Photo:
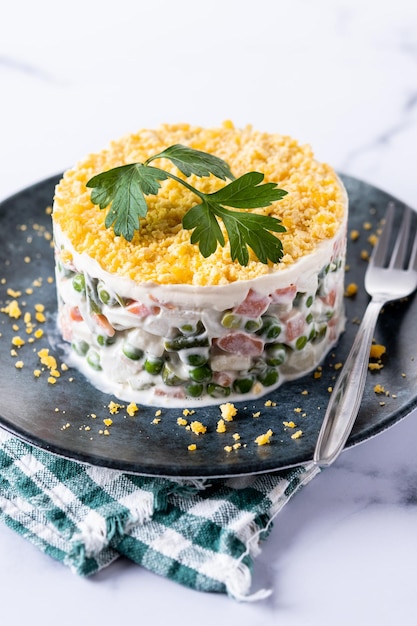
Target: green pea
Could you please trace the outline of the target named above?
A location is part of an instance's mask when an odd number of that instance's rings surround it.
[[[102,303],[106,305],[110,305],[115,304],[116,300],[107,290],[102,282],[99,282],[97,288],[97,293],[99,298]]]
[[[199,320],[197,323],[189,322],[181,326],[180,329],[181,332],[186,335],[191,335],[202,334],[205,330],[203,323]]]
[[[200,383],[195,382],[193,383],[188,383],[185,387],[185,391],[188,396],[194,397],[198,397],[202,395],[204,390],[204,385]]]
[[[88,343],[82,340],[80,341],[74,342],[70,345],[72,345],[72,349],[80,356],[85,356],[87,353],[90,347]]]
[[[211,397],[218,398],[224,398],[230,395],[231,390],[229,386],[224,386],[214,383],[209,383],[207,386],[207,392]]]
[[[90,350],[87,355],[86,359],[89,365],[94,369],[98,371],[102,370],[101,369],[100,358],[99,354],[95,351],[94,350]]]
[[[176,386],[180,385],[184,382],[176,373],[167,362],[165,362],[162,369],[161,373],[162,379],[165,384],[169,386]]]
[[[235,329],[240,328],[242,323],[242,319],[241,317],[230,312],[226,312],[223,316],[221,320],[221,325],[227,328],[231,328]]]
[[[296,342],[295,346],[297,350],[300,350],[304,348],[307,343],[308,340],[306,336],[300,336],[296,341]]]
[[[145,371],[149,373],[149,374],[156,375],[160,373],[162,369],[164,362],[165,361],[161,358],[157,357],[149,357],[145,360],[144,365],[144,367]]]
[[[209,340],[207,336],[188,336],[180,335],[174,338],[166,340],[164,345],[167,350],[175,350],[175,351],[188,348],[201,347],[209,347]]]
[[[313,339],[312,338],[313,343],[318,343],[323,340],[326,334],[327,328],[327,326],[325,325],[321,325],[318,330],[317,328],[315,331],[315,335]]]
[[[261,330],[257,334],[264,336],[266,341],[274,340],[280,335],[281,331],[281,327],[279,323],[277,318],[273,316],[264,316],[262,320],[263,324]]]
[[[262,326],[262,321],[259,319],[251,319],[246,322],[244,326],[245,330],[249,332],[255,332],[259,330]]]
[[[189,376],[193,381],[202,383],[203,382],[209,382],[212,377],[212,371],[210,367],[205,365],[199,367],[191,369],[189,372]]]
[[[143,350],[126,341],[123,345],[122,351],[125,356],[132,360],[140,360],[143,356],[144,355]]]
[[[302,303],[303,297],[304,299],[305,293],[303,292],[297,292],[293,302],[293,306],[295,307],[299,307]]]
[[[73,270],[67,268],[59,261],[58,261],[57,265],[60,275],[61,273],[63,277],[68,278],[74,277],[75,273]]]
[[[280,344],[273,344],[267,347],[266,352],[266,361],[268,365],[275,366],[279,366],[285,361],[286,357],[286,349],[284,345],[279,343]]]
[[[183,357],[180,351],[179,355],[181,359],[187,364],[194,367],[198,367],[206,364],[209,358],[208,353],[204,352],[199,353],[185,354]]]
[[[243,394],[250,392],[253,386],[254,381],[253,377],[243,377],[245,378],[240,378],[235,380],[233,383],[233,388],[235,392]]]
[[[116,339],[116,336],[110,337],[106,335],[98,335],[96,338],[97,343],[101,346],[103,347],[107,345],[111,345],[115,343]]]
[[[76,274],[75,274],[72,280],[72,284],[74,289],[78,292],[80,293],[84,293],[86,289],[85,278],[84,274],[78,273]]]
[[[264,372],[259,375],[258,376],[258,380],[265,386],[270,386],[275,384],[278,382],[279,376],[278,372],[275,368],[269,367]]]
[[[267,365],[265,361],[265,360],[258,358],[253,364],[250,368],[249,373],[252,375],[257,375],[261,373],[266,369]]]

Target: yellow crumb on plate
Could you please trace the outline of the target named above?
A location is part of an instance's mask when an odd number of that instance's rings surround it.
[[[357,294],[358,290],[358,287],[356,283],[349,283],[346,287],[344,296],[351,297]]]
[[[267,432],[256,437],[255,442],[257,445],[262,446],[270,443],[270,440],[273,434],[273,432],[270,428]]]
[[[236,415],[237,414],[237,410],[233,403],[225,403],[220,405],[220,409],[222,417],[225,421],[233,421],[233,419]]]
[[[224,419],[219,419],[217,423],[216,430],[216,432],[221,433],[227,432],[226,431],[226,427]]]
[[[136,404],[137,403],[132,402],[126,407],[126,411],[129,416],[134,416],[137,411],[139,410]]]
[[[384,393],[385,393],[385,389],[383,385],[379,384],[376,384],[373,389],[375,393],[379,394]]]
[[[386,352],[386,348],[384,345],[378,344],[372,344],[370,350],[370,358],[377,359],[381,358]]]
[[[207,429],[207,427],[203,425],[200,421],[194,421],[190,423],[190,428],[193,433],[198,435],[206,433]]]

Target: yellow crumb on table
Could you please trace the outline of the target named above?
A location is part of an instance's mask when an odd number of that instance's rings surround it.
[[[284,426],[292,429],[296,427],[296,424],[292,421],[284,421],[283,424]]]
[[[197,449],[197,445],[194,443],[189,445],[188,446],[188,450],[191,451],[195,451]]]
[[[22,361],[17,361],[15,364],[16,369],[22,369],[24,366],[24,362]]]
[[[301,430],[299,430],[297,431],[291,435],[291,438],[294,439],[298,439],[303,436],[303,431]]]
[[[179,417],[177,420],[177,424],[180,426],[186,426],[188,423],[186,419],[184,418]]]

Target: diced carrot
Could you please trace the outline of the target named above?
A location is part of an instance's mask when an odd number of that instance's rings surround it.
[[[76,306],[69,308],[69,315],[70,319],[74,321],[79,322],[83,321],[83,318],[78,307]]]
[[[93,318],[96,322],[106,333],[109,337],[113,337],[115,334],[115,330],[110,323],[106,317],[102,314],[93,314],[92,316]]]
[[[126,310],[131,313],[139,316],[140,317],[145,317],[150,315],[159,313],[160,307],[153,306],[149,307],[146,305],[137,301],[133,301],[128,305],[126,306]]]

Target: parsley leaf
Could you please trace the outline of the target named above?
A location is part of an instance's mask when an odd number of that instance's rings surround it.
[[[206,258],[216,251],[218,243],[223,247],[225,243],[223,234],[214,212],[214,206],[210,205],[210,201],[205,201],[194,206],[184,215],[182,222],[184,228],[188,230],[193,230],[190,240],[192,244],[199,244],[199,248],[202,255]]]
[[[100,209],[105,209],[111,202],[111,206],[106,216],[105,223],[106,228],[113,226],[115,234],[123,237],[129,241],[133,240],[134,232],[140,228],[139,218],[146,216],[148,208],[144,195],[156,195],[160,187],[159,181],[166,180],[167,174],[162,170],[137,163],[123,166],[96,175],[87,182],[87,187],[93,188],[91,195],[91,202],[99,205]]]
[[[249,172],[235,179],[227,163],[218,157],[176,143],[161,152],[148,158],[144,163],[135,163],[118,167],[96,175],[87,182],[87,187],[92,188],[91,201],[102,209],[109,207],[105,220],[106,228],[113,226],[115,234],[131,241],[136,230],[140,229],[140,218],[146,216],[148,210],[145,196],[158,194],[161,181],[171,178],[191,191],[200,199],[199,203],[190,208],[183,218],[182,223],[184,228],[192,231],[190,242],[198,245],[202,256],[207,257],[214,253],[218,245],[225,246],[225,240],[218,218],[222,221],[228,235],[232,260],[236,260],[242,265],[248,265],[250,247],[260,261],[266,264],[270,261],[276,264],[283,256],[282,242],[273,234],[286,231],[279,219],[242,210],[265,207],[282,198],[287,192],[277,187],[276,183],[263,183],[264,174],[257,172]],[[232,181],[214,193],[206,194],[193,187],[186,181],[169,172],[149,165],[153,160],[167,158],[187,177],[193,174],[200,177],[212,175],[224,180]],[[237,211],[226,208],[242,209]]]
[[[216,203],[212,203],[210,199],[214,194],[207,196],[205,201],[195,206],[187,212],[182,221],[184,228],[192,230],[191,243],[198,243],[202,255],[208,258],[216,249],[218,244],[224,247],[224,238],[216,216],[221,218],[228,234],[232,261],[237,260],[242,266],[246,266],[249,261],[248,246],[252,249],[261,263],[267,264],[269,260],[276,264],[283,256],[282,242],[269,231],[284,232],[285,228],[281,225],[280,221],[273,217],[237,211],[231,211]]]
[[[240,177],[216,192],[210,194],[210,198],[216,202],[222,204],[236,208],[257,208],[269,206],[274,201],[281,199],[287,192],[277,188],[276,183],[268,183],[260,185],[264,178],[264,174],[255,171],[244,174]]]
[[[229,179],[233,181],[234,177],[227,163],[218,157],[202,151],[196,150],[180,144],[176,144],[169,147],[162,152],[149,158],[144,164],[147,164],[156,159],[163,158],[167,158],[187,177],[194,174],[200,177],[208,176],[211,174],[223,180]]]

